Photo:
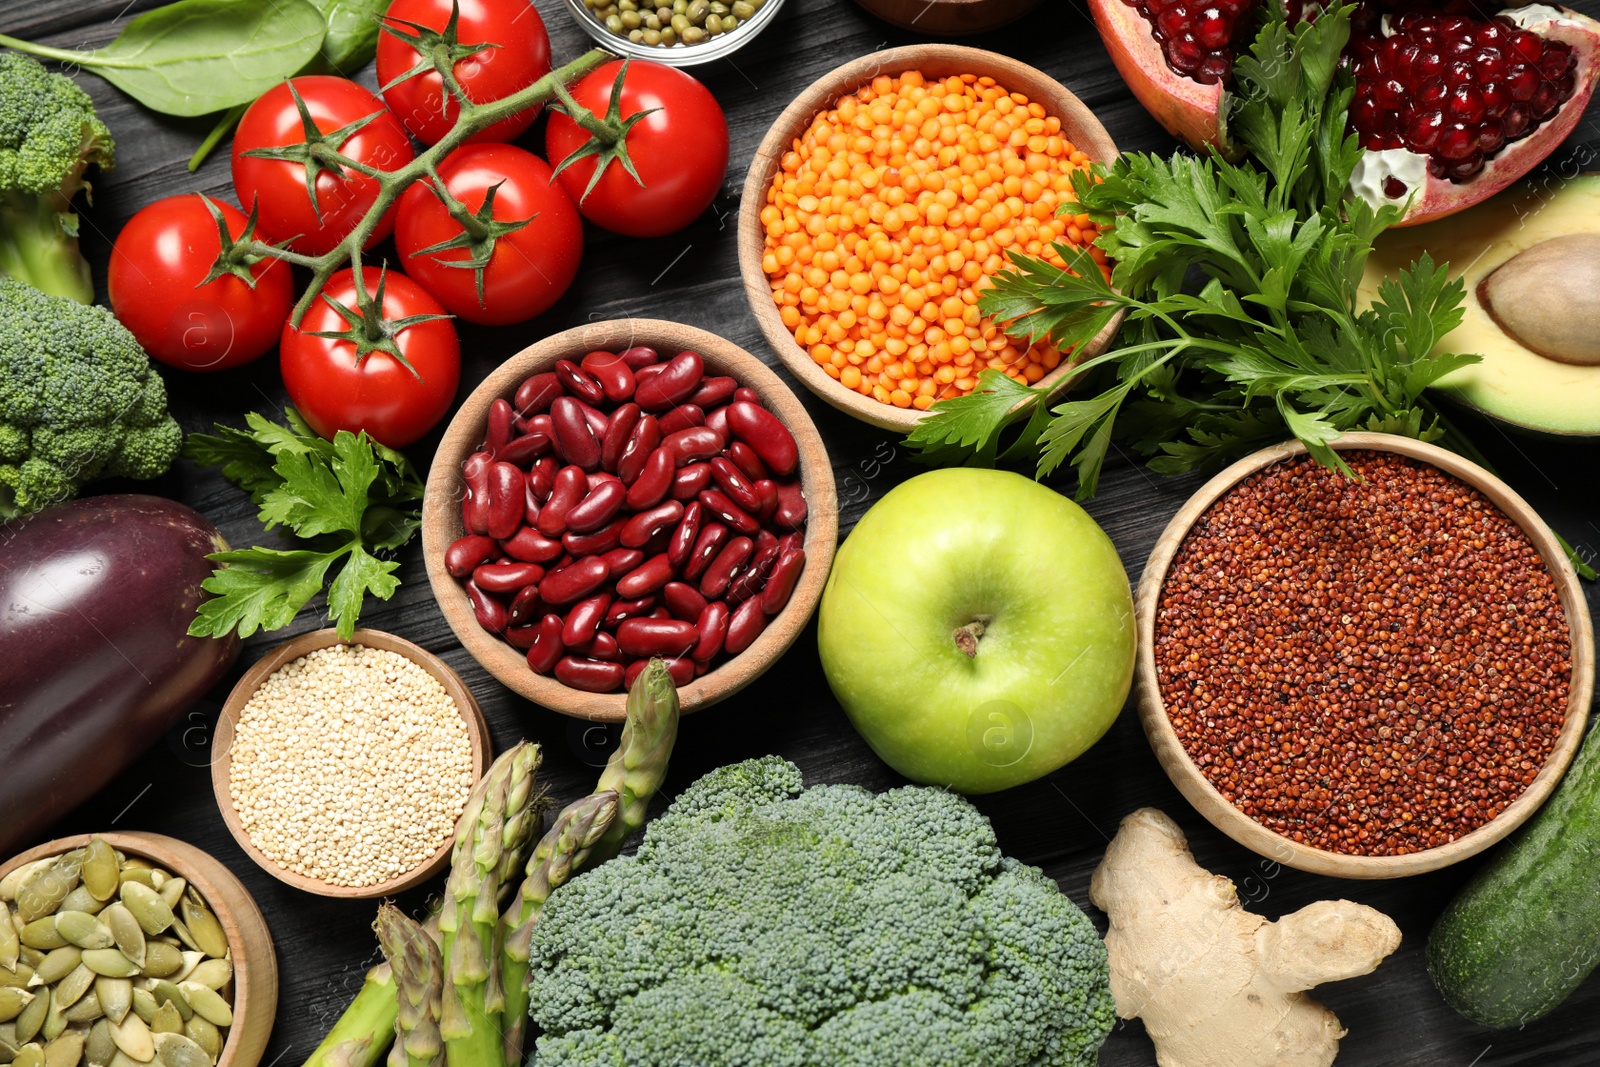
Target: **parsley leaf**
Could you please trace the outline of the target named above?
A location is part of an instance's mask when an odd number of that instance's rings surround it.
[[[1041,405],[1042,395],[1038,390],[1016,381],[999,370],[987,369],[980,373],[976,388],[967,395],[951,398],[935,406],[929,415],[914,428],[909,440],[923,451],[924,457],[936,460],[942,455],[971,451],[992,461],[998,446],[1000,431],[1016,417],[1019,407],[1026,413]]]
[[[1462,318],[1463,286],[1427,256],[1384,282],[1370,308],[1357,295],[1372,241],[1401,215],[1392,205],[1377,209],[1345,193],[1363,149],[1346,127],[1352,88],[1340,65],[1353,7],[1345,3],[1323,11],[1315,21],[1290,24],[1280,5],[1264,5],[1260,31],[1237,62],[1227,118],[1231,154],[1121,155],[1114,163],[1073,174],[1073,202],[1061,205],[1062,214],[1086,214],[1101,227],[1096,243],[1113,267],[1109,285],[1088,251],[1056,243],[1049,258],[1015,254],[980,299],[980,309],[1021,340],[1051,342],[1064,352],[1080,350],[1117,315],[1125,316],[1114,348],[1077,366],[1086,395],[1048,408],[1045,393],[989,371],[970,396],[938,402],[907,440],[932,461],[990,463],[1032,458],[1040,478],[1070,462],[1077,473],[1079,499],[1093,494],[1112,438],[1124,439],[1159,473],[1176,473],[1221,465],[1289,434],[1298,438],[1318,461],[1349,473],[1331,444],[1351,429],[1382,429],[1472,451],[1424,395],[1432,381],[1480,357],[1434,351]],[[1024,413],[1029,420],[1007,448],[1000,442]]]
[[[326,572],[338,554],[303,550],[285,551],[257,547],[211,554],[208,558],[223,565],[201,583],[203,589],[215,595],[203,602],[188,631],[190,635],[221,637],[236,628],[241,637],[248,637],[260,629],[272,631],[287,626],[305,604],[321,590]]]
[[[201,586],[214,595],[203,603],[188,632],[219,637],[235,630],[242,636],[283,628],[322,590],[330,568],[340,565],[327,592],[328,611],[343,639],[352,636],[366,595],[388,600],[399,586],[397,561],[380,557],[406,545],[419,529],[423,481],[405,456],[360,434],[338,431],[331,442],[316,435],[292,408],[283,426],[253,412],[246,417],[248,431],[219,425],[216,436],[195,434],[190,436],[185,455],[199,463],[215,466],[249,493],[267,530],[283,525],[308,546],[287,551],[258,547],[219,552],[207,557],[221,565]]]
[[[264,494],[279,482],[273,469],[274,457],[250,433],[230,427],[218,425],[216,436],[194,433],[187,438],[182,452],[186,457],[204,466],[221,466],[223,475],[245,490],[258,505]]]

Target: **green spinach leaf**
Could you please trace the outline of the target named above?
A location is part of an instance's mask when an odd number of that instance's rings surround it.
[[[323,12],[310,0],[274,0],[268,4],[244,0],[182,0],[135,17],[111,44],[86,52],[57,49],[0,35],[0,46],[90,69],[150,109],[182,118],[208,114],[246,103],[300,70],[317,54],[327,33]]]
[[[318,55],[311,67],[316,71],[352,76],[374,58],[379,34],[379,19],[388,7],[390,0],[314,0],[325,18],[327,31]]]

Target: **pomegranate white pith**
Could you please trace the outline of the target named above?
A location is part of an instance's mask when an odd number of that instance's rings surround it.
[[[1477,203],[1519,178],[1548,156],[1579,122],[1600,77],[1600,22],[1561,8],[1536,4],[1492,14],[1476,11],[1469,0],[1365,0],[1354,14],[1345,60],[1357,80],[1350,125],[1367,151],[1351,183],[1351,192],[1373,203],[1407,206],[1402,226],[1442,217]],[[1197,148],[1210,144],[1226,147],[1227,79],[1217,83],[1216,72],[1247,46],[1255,25],[1251,9],[1258,0],[1090,0],[1097,24],[1113,60],[1137,98],[1171,132]]]

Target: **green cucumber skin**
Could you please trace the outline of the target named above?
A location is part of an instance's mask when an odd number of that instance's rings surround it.
[[[1447,1003],[1470,1020],[1492,1028],[1514,1028],[1541,1017],[1561,1004],[1600,963],[1600,742],[1588,739],[1551,798],[1499,850],[1447,907],[1431,931],[1427,947],[1428,972]]]

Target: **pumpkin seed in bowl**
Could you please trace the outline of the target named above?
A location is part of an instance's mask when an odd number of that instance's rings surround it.
[[[233,1017],[233,960],[224,928],[206,901],[185,879],[118,851],[96,836],[83,847],[25,864],[0,879],[0,1063],[30,1067],[75,1067],[113,1062],[119,1054],[134,1063],[165,1067],[210,1067],[219,1060]]]

